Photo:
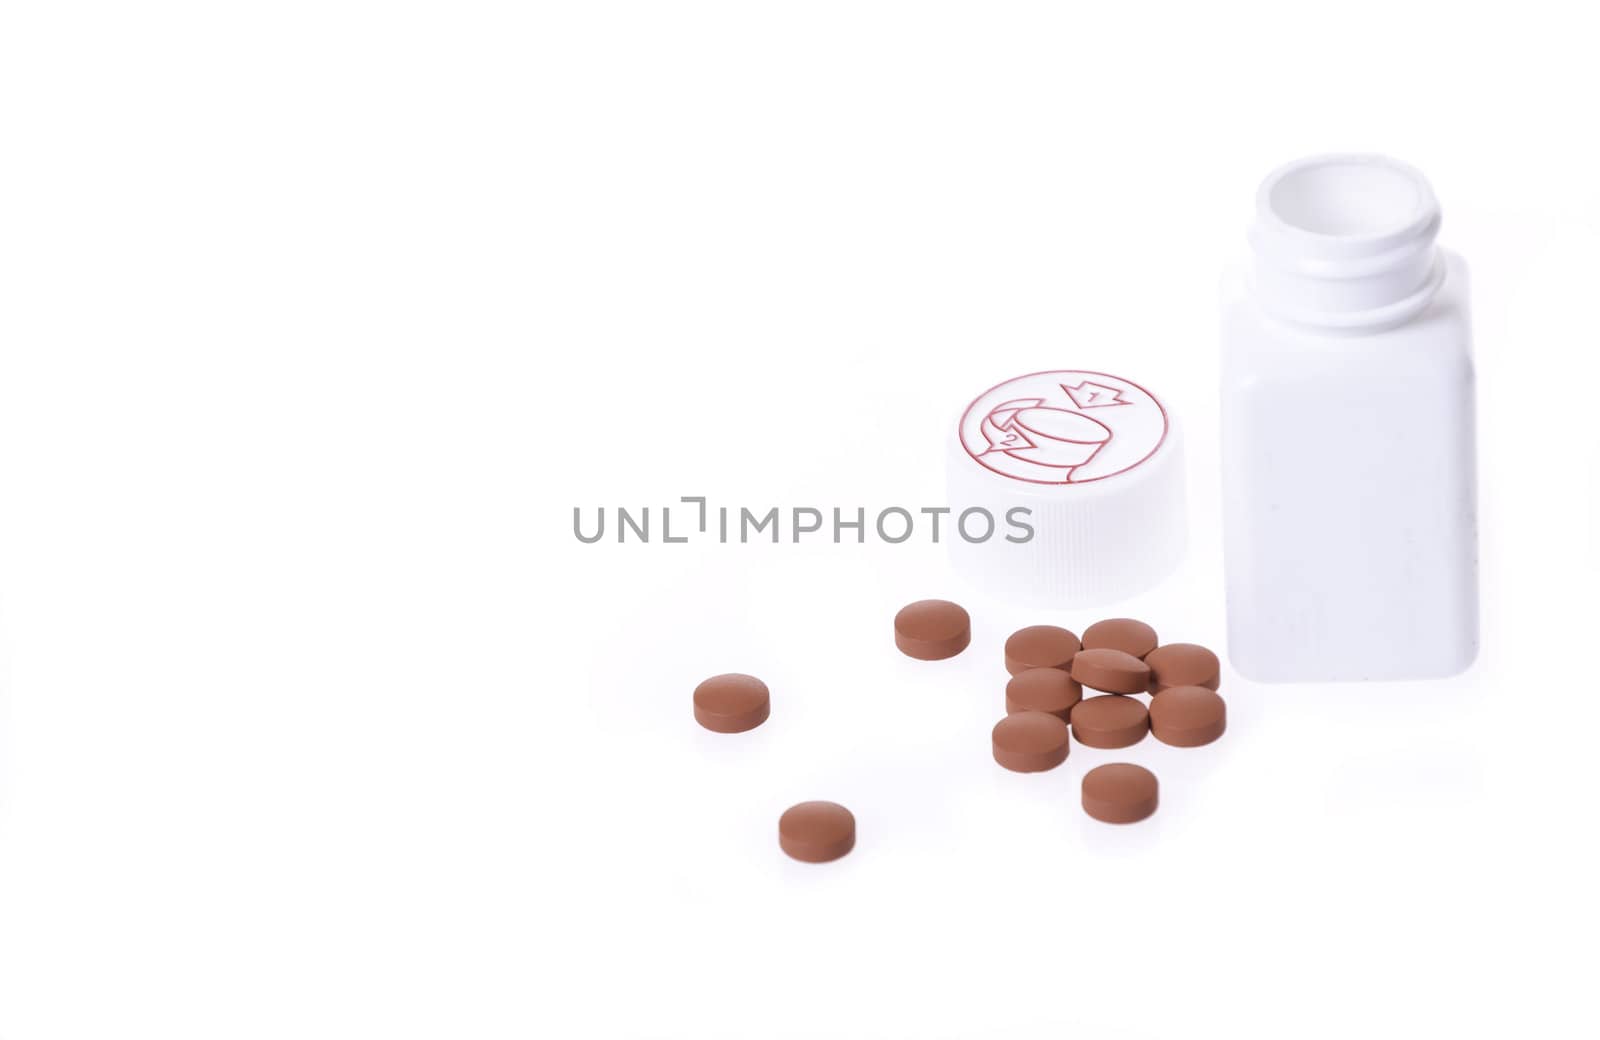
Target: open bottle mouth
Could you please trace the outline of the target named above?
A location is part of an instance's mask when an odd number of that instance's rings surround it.
[[[1268,175],[1257,194],[1256,218],[1249,237],[1254,256],[1252,284],[1264,308],[1295,323],[1331,328],[1370,328],[1404,321],[1420,312],[1433,297],[1444,274],[1434,242],[1440,223],[1440,207],[1426,179],[1411,166],[1379,155],[1325,155],[1291,162]]]
[[[1425,221],[1438,207],[1425,180],[1411,168],[1384,158],[1368,156],[1330,156],[1304,160],[1282,168],[1264,184],[1262,203],[1265,211],[1288,228],[1317,236],[1350,240],[1367,240],[1405,234],[1407,230]]]

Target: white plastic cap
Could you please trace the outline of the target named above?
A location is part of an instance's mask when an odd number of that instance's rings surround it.
[[[948,501],[957,520],[976,509],[994,517],[992,537],[977,538],[984,524],[956,522],[949,543],[953,564],[966,579],[998,598],[1034,606],[1075,607],[1111,602],[1147,590],[1172,571],[1182,557],[1186,541],[1185,481],[1180,438],[1170,412],[1148,389],[1128,379],[1094,371],[1052,370],[1012,378],[979,394],[961,416],[950,438],[948,453]]]

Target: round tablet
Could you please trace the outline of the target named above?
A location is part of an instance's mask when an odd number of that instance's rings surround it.
[[[706,729],[722,733],[737,733],[756,728],[770,716],[770,697],[768,687],[761,680],[745,674],[731,673],[711,677],[698,685],[693,693],[694,715],[696,721]]]
[[[1155,738],[1172,746],[1187,747],[1201,746],[1216,740],[1224,733],[1226,726],[1225,703],[1218,693],[1208,688],[1197,686],[1177,686],[1164,689],[1154,697],[1149,707],[1150,727]]]
[[[1110,695],[1085,699],[1071,710],[1071,731],[1081,744],[1098,748],[1122,748],[1138,743],[1149,730],[1149,711],[1141,701],[1129,697]]]
[[[783,813],[779,821],[779,842],[781,850],[796,860],[817,863],[835,860],[850,852],[855,843],[855,817],[845,806],[826,801],[807,801],[793,806]]]
[[[1216,690],[1220,684],[1220,662],[1213,652],[1200,645],[1185,643],[1173,643],[1158,648],[1147,655],[1145,660],[1151,671],[1151,691],[1157,691],[1166,687],[1183,686],[1200,686]]]
[[[1082,781],[1082,806],[1091,817],[1109,823],[1131,823],[1147,818],[1155,812],[1158,804],[1158,780],[1152,772],[1138,765],[1122,763],[1100,765],[1086,773]]]
[[[1139,658],[1120,650],[1103,648],[1082,650],[1072,659],[1071,674],[1079,683],[1092,689],[1121,694],[1146,693],[1150,682],[1150,668]]]
[[[905,654],[918,660],[940,660],[956,656],[969,645],[971,633],[970,616],[966,610],[954,602],[932,599],[914,602],[902,608],[896,615],[894,624],[896,647]]]
[[[1066,722],[1073,706],[1081,700],[1081,685],[1070,677],[1069,673],[1057,668],[1034,668],[1017,673],[1007,684],[1005,692],[1006,712],[1040,711],[1055,715]]]
[[[1120,618],[1100,621],[1092,625],[1082,634],[1083,649],[1116,649],[1141,659],[1158,645],[1157,633],[1149,624],[1133,619]]]
[[[996,724],[992,732],[992,750],[996,762],[1007,769],[1018,772],[1037,772],[1052,769],[1066,760],[1070,745],[1068,724],[1056,715],[1035,711],[1024,711],[1006,716]]]
[[[1081,646],[1078,637],[1070,631],[1056,626],[1036,625],[1017,630],[1007,639],[1004,648],[1005,667],[1010,674],[1015,675],[1027,669],[1045,667],[1067,669]]]

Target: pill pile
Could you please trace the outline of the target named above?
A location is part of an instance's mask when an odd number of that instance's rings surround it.
[[[1091,624],[1081,636],[1054,625],[1033,625],[1014,632],[1004,643],[1003,664],[1010,677],[1004,688],[1005,714],[990,731],[993,760],[1010,771],[1029,773],[1052,770],[1067,761],[1072,741],[1098,750],[1133,747],[1148,734],[1173,747],[1198,747],[1217,740],[1226,731],[1226,705],[1218,692],[1221,662],[1211,650],[1191,643],[1161,644],[1154,628],[1136,619],[1114,618]],[[1134,763],[1116,762],[1094,767],[1081,778],[1081,805],[1089,817],[1109,823],[1133,823],[1153,815],[1159,803],[1159,784],[1153,772]],[[826,862],[845,856],[856,844],[856,820],[847,807],[828,801],[808,801],[790,807],[779,818],[779,847],[790,857],[805,862]],[[894,645],[906,656],[927,662],[953,658],[971,645],[971,617],[962,606],[946,600],[920,600],[900,609],[894,620]],[[744,674],[723,674],[704,680],[693,692],[694,717],[703,728],[720,733],[742,733],[763,724],[770,715],[770,690],[760,679]]]
[[[1212,651],[1192,643],[1161,644],[1154,628],[1140,620],[1119,618],[1095,622],[1080,638],[1064,628],[1039,624],[1018,630],[1005,641],[1004,666],[1011,677],[1005,688],[1005,716],[994,726],[991,739],[994,760],[1003,767],[1020,773],[1053,769],[1066,760],[1069,749],[1068,735],[1086,747],[1117,750],[1138,744],[1148,734],[1171,746],[1196,747],[1216,741],[1226,729],[1226,705],[1216,690],[1220,683],[1220,661]],[[1132,763],[1111,763],[1091,769],[1082,779],[1081,804],[1090,817],[1110,823],[1132,823],[1154,814],[1158,804],[1158,782],[1152,771]],[[1149,694],[1149,705],[1139,697]]]

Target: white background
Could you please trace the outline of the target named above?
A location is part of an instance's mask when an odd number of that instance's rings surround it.
[[[868,4],[74,3],[6,3],[0,21],[0,1037],[126,1037],[1027,1037],[1592,1035],[1596,699],[1596,350],[1600,343],[1600,74],[1582,5],[1342,4]],[[1480,368],[1484,653],[1467,678],[1399,687],[1261,688],[1227,676],[1231,732],[1210,749],[1083,750],[1053,774],[1012,776],[989,761],[988,729],[1001,710],[1000,641],[1014,626],[1136,613],[1173,638],[1218,643],[1222,634],[1214,439],[1216,274],[1240,245],[1257,179],[1286,158],[1337,148],[1391,152],[1428,172],[1447,213],[1442,239],[1474,264]],[[572,507],[664,505],[685,494],[750,506],[938,504],[946,426],[975,391],[1017,373],[1052,366],[1104,367],[1155,387],[1186,423],[1194,548],[1181,574],[1139,601],[1061,615],[1012,609],[952,584],[939,546],[579,545]],[[1130,829],[1095,825],[1075,804],[1081,772],[1112,757],[1150,764],[1164,783],[1160,814]],[[937,666],[897,656],[889,620],[904,601],[943,594],[968,602],[977,623],[971,651]],[[807,797],[845,801],[861,821],[857,852],[823,868],[786,861],[773,836],[781,809]],[[714,737],[691,723],[692,685],[726,669],[759,673],[775,691],[772,721],[744,738]]]

